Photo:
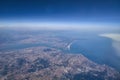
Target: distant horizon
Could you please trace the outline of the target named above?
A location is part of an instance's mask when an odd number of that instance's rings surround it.
[[[28,27],[32,27],[36,26],[38,28],[43,28],[43,25],[45,29],[83,29],[87,30],[98,29],[111,29],[118,28],[116,29],[120,30],[120,4],[119,6],[120,0],[0,0],[0,26],[12,26],[16,27],[21,26]]]

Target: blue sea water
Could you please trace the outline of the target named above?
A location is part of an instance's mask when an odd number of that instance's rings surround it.
[[[84,39],[75,40],[71,45],[70,52],[74,53],[75,54],[82,54],[88,58],[89,59],[97,63],[101,64],[105,64],[110,66],[120,71],[120,57],[116,55],[116,52],[112,45],[112,40],[108,38],[102,37],[95,35],[90,35],[92,36],[88,36]]]

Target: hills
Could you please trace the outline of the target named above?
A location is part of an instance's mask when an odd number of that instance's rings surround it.
[[[100,65],[93,62],[87,59],[87,58],[80,54],[74,54],[68,53],[70,54],[65,54],[61,51],[53,48],[47,47],[30,47],[32,48],[27,48],[23,49],[8,51],[4,52],[0,52],[0,80],[119,80],[120,78],[120,74],[112,68],[109,67],[105,65]]]

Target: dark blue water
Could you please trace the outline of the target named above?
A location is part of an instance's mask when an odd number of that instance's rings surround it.
[[[110,66],[120,71],[120,57],[117,56],[116,53],[115,49],[112,47],[112,40],[108,38],[97,36],[87,36],[86,39],[80,39],[82,40],[78,39],[80,40],[75,40],[71,46],[71,47],[70,51],[75,54],[75,53],[77,54],[81,53],[79,54],[82,54],[91,60],[100,64],[105,64]]]

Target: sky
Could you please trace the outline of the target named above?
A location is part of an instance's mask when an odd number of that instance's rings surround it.
[[[37,26],[41,25],[41,26],[45,25],[46,26],[55,26],[57,25],[58,27],[62,26],[79,25],[84,27],[85,26],[108,26],[106,27],[110,26],[115,27],[115,26],[120,27],[120,0],[0,0],[0,25],[3,26],[3,25],[5,26],[9,25],[12,26],[16,26],[20,25],[20,26],[24,25],[27,26],[34,25],[36,24]],[[61,26],[58,26],[59,25]]]

